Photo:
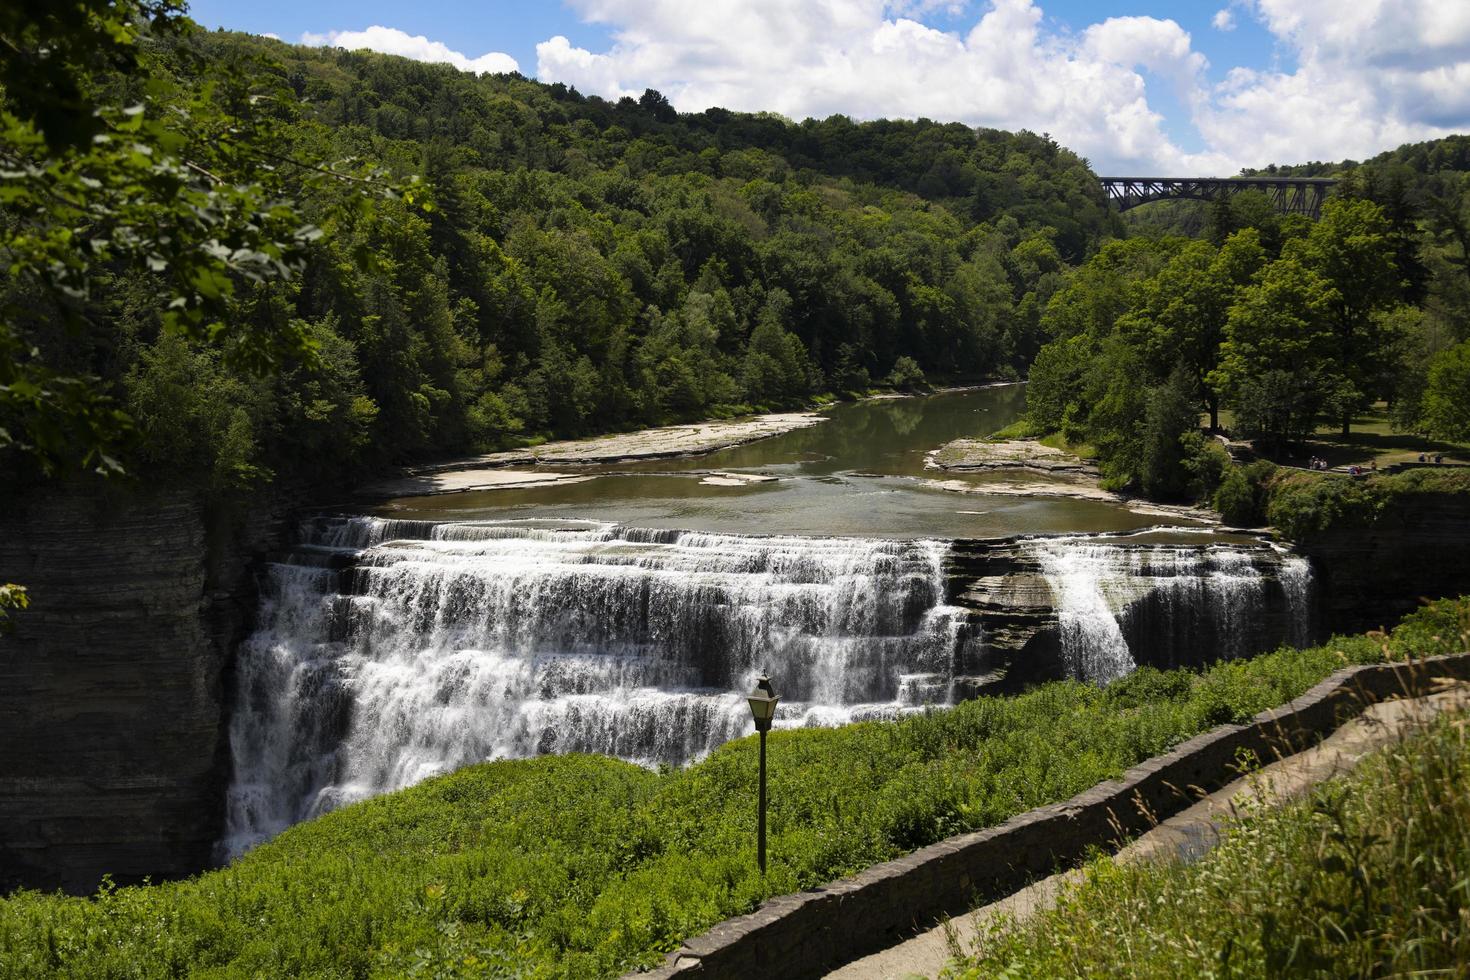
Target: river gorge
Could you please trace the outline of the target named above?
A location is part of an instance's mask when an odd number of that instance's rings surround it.
[[[104,870],[121,880],[179,875],[237,856],[296,822],[475,761],[568,752],[604,752],[645,765],[680,765],[752,730],[742,693],[767,669],[783,697],[778,728],[882,719],[1063,676],[1100,684],[1144,666],[1196,665],[1296,643],[1412,606],[1433,576],[1445,591],[1459,586],[1465,514],[1424,508],[1425,526],[1298,552],[1262,534],[1218,528],[1201,512],[1147,508],[1078,494],[1076,476],[1015,472],[938,473],[925,461],[940,445],[1005,427],[1022,409],[1024,387],[1003,387],[845,404],[823,412],[826,421],[704,455],[538,467],[546,485],[262,511],[226,529],[186,493],[148,499],[75,493],[26,503],[0,534],[0,558],[31,582],[38,601],[16,628],[0,670],[0,728],[16,750],[0,766],[0,821],[13,828],[0,855],[5,881],[89,891]],[[1386,562],[1403,569],[1393,591],[1366,596],[1357,584]]]

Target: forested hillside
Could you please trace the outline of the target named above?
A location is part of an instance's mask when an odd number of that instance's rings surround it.
[[[2,245],[11,259],[0,327],[0,456],[12,478],[84,468],[199,484],[218,492],[340,481],[391,463],[806,402],[883,383],[909,387],[928,377],[1031,376],[1031,426],[1095,448],[1111,485],[1167,497],[1210,497],[1227,466],[1196,430],[1197,412],[1275,448],[1386,399],[1400,428],[1448,439],[1469,434],[1470,138],[1403,147],[1367,162],[1271,169],[1270,173],[1336,173],[1342,183],[1321,224],[1279,215],[1251,192],[1200,212],[1168,201],[1124,230],[1084,161],[1047,138],[930,122],[804,120],[717,110],[679,115],[658,92],[612,102],[512,75],[482,76],[379,54],[320,49],[194,28],[171,0],[85,1],[100,10],[132,12],[127,30],[100,33],[19,9],[7,30],[24,41],[6,76]]]
[[[487,450],[541,437],[573,435],[806,402],[814,395],[937,376],[1022,375],[1042,342],[1040,316],[1068,264],[1084,260],[1116,225],[1085,162],[1047,138],[926,122],[803,121],[714,110],[681,116],[656,92],[614,103],[515,76],[484,76],[367,52],[312,49],[159,21],[139,35],[137,66],[83,64],[86,92],[114,110],[110,139],[135,139],[153,168],[168,153],[171,203],[186,202],[189,221],[215,213],[187,196],[252,181],[267,194],[256,216],[296,214],[306,224],[289,243],[231,245],[200,231],[201,250],[222,255],[216,268],[188,269],[157,240],[131,256],[143,219],[99,239],[95,214],[49,207],[46,172],[84,171],[88,158],[12,132],[6,153],[35,179],[7,199],[9,244],[93,237],[97,260],[58,287],[53,252],[35,260],[36,276],[17,275],[6,298],[10,350],[38,396],[0,398],[0,450],[11,473],[63,470],[79,461],[237,491],[274,481],[317,482],[412,458]],[[67,400],[91,399],[80,426]],[[148,170],[131,199],[153,193]]]
[[[1277,214],[1262,193],[1248,191],[1201,209],[1205,220],[1190,223],[1187,203],[1129,223],[1152,232],[1107,244],[1056,292],[1041,320],[1048,341],[1034,364],[1028,398],[1030,427],[1094,447],[1112,486],[1137,488],[1154,497],[1210,499],[1224,481],[1227,499],[1214,502],[1243,519],[1261,519],[1256,505],[1237,505],[1251,479],[1230,472],[1225,453],[1198,432],[1201,412],[1215,429],[1227,409],[1233,436],[1252,439],[1269,456],[1283,458],[1322,424],[1350,433],[1354,417],[1382,401],[1396,430],[1441,440],[1470,439],[1470,158],[1470,138],[1455,137],[1385,153],[1367,163],[1275,168],[1265,172],[1295,176],[1331,174],[1340,180],[1319,221]],[[1198,232],[1194,238],[1168,234],[1187,228]]]

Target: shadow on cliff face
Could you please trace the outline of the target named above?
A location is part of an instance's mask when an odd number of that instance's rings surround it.
[[[119,882],[185,876],[207,866],[220,833],[227,754],[223,725],[224,686],[229,658],[255,606],[252,555],[274,545],[278,522],[258,514],[239,519],[208,511],[195,493],[181,491],[143,496],[105,485],[48,489],[10,507],[0,519],[0,566],[6,579],[27,585],[33,602],[0,643],[0,843],[0,891],[20,885],[90,894],[106,872]]]

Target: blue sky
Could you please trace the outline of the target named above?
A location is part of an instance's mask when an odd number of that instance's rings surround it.
[[[483,70],[502,70],[512,57],[522,73],[611,97],[658,87],[683,111],[718,105],[747,110],[770,109],[795,117],[841,112],[859,118],[927,116],[982,125],[1049,132],[1106,171],[1231,173],[1246,165],[1363,156],[1406,142],[1470,128],[1470,4],[1463,0],[1218,0],[1170,3],[1145,0],[599,0],[386,3],[382,1],[291,3],[280,0],[196,0],[190,13],[204,25],[273,34],[287,41],[366,47]]]
[[[535,44],[560,34],[580,46],[600,50],[611,44],[608,28],[588,22],[555,0],[493,0],[477,3],[422,1],[413,4],[389,3],[382,0],[299,2],[284,0],[192,0],[189,15],[205,26],[242,30],[257,34],[274,33],[284,40],[297,41],[304,33],[321,34],[336,30],[359,30],[378,24],[437,40],[472,57],[491,51],[503,51],[516,59],[525,75],[536,75]]]

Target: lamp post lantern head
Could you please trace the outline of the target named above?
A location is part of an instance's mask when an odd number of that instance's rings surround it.
[[[761,732],[770,731],[779,698],[772,687],[769,679],[763,671],[755,688],[747,697],[757,731]]]

